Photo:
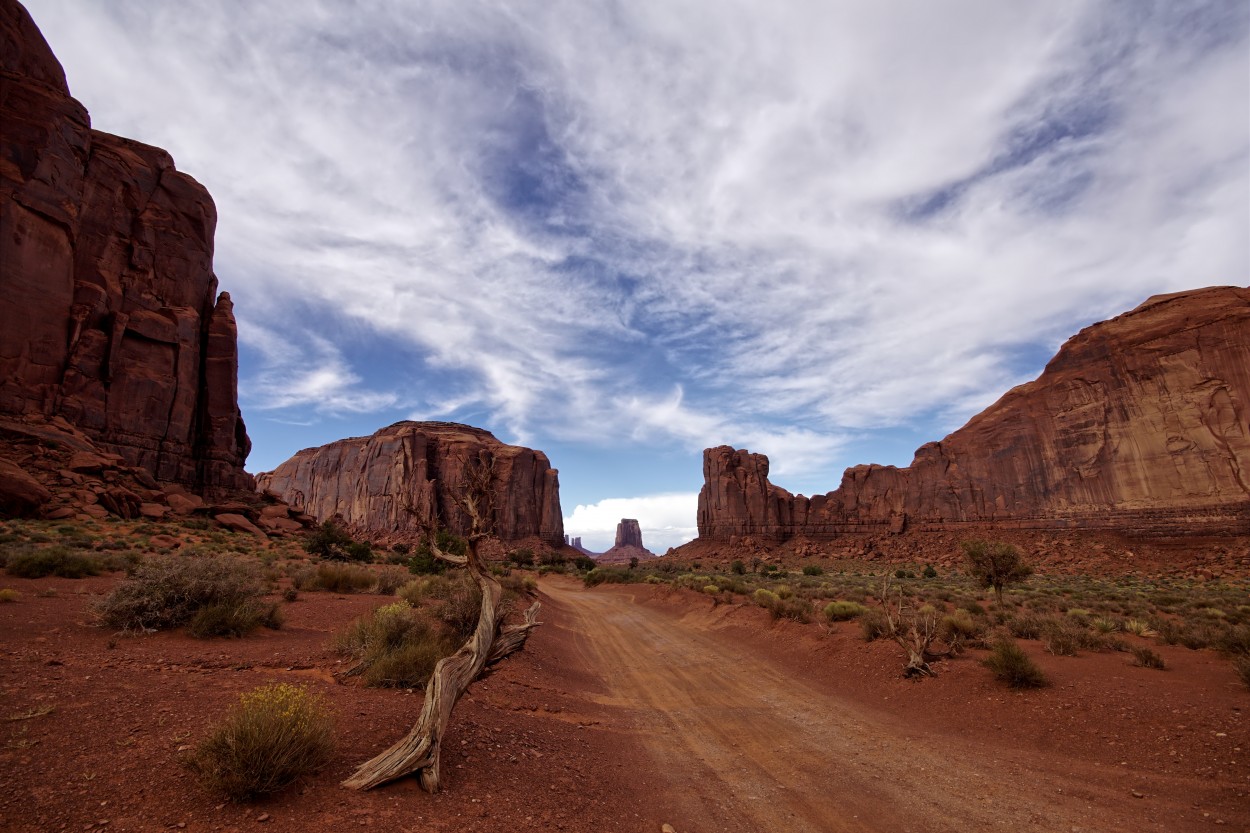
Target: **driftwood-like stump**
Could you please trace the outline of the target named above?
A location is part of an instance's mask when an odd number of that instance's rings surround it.
[[[537,601],[524,613],[524,623],[500,629],[499,610],[502,589],[498,581],[486,571],[478,554],[478,544],[482,536],[470,536],[468,555],[463,557],[449,555],[436,549],[434,554],[446,561],[467,566],[482,592],[482,601],[477,627],[471,638],[454,654],[441,660],[436,666],[426,688],[423,707],[418,720],[406,737],[360,767],[343,785],[352,789],[365,790],[417,772],[421,786],[428,792],[437,792],[440,783],[439,759],[441,741],[456,701],[488,665],[521,648],[534,626],[540,605]]]

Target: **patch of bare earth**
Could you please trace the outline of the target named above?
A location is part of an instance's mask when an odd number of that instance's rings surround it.
[[[980,831],[1171,831],[1250,828],[1250,746],[1245,715],[1250,699],[1225,660],[1211,652],[1161,646],[1169,671],[1131,667],[1123,653],[1054,658],[1023,642],[1055,682],[1049,689],[1017,695],[993,682],[976,655],[938,664],[939,678],[916,683],[901,680],[902,659],[893,643],[863,643],[852,623],[830,629],[774,622],[754,605],[718,605],[697,594],[640,586],[585,589],[560,576],[542,580],[544,623],[525,646],[472,687],[453,715],[443,757],[444,793],[427,796],[411,778],[364,794],[342,789],[338,782],[409,729],[420,707],[421,692],[368,689],[333,681],[339,658],[327,646],[332,634],[390,596],[305,593],[285,607],[286,627],[234,640],[194,640],[179,632],[120,637],[92,625],[87,604],[119,579],[6,579],[22,596],[0,611],[0,830],[210,831],[384,829],[390,831],[658,831],[662,822],[689,831]],[[269,681],[302,681],[325,695],[336,716],[339,747],[329,768],[295,788],[259,802],[235,805],[205,791],[178,761],[243,692]]]

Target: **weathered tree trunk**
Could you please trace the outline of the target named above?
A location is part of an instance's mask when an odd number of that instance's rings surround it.
[[[438,556],[449,562],[466,565],[483,593],[477,629],[460,650],[438,663],[427,685],[421,714],[408,735],[387,750],[361,766],[343,785],[352,789],[365,790],[416,772],[423,788],[432,793],[437,791],[440,783],[439,762],[441,740],[456,702],[489,663],[497,661],[523,645],[530,631],[537,626],[536,617],[540,605],[537,601],[526,611],[524,623],[499,630],[499,610],[502,587],[486,570],[478,554],[479,535],[470,536],[469,553],[466,557],[450,556],[435,550]]]

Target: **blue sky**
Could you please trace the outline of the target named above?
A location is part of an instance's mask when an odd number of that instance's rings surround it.
[[[27,3],[98,128],[164,147],[214,194],[219,213],[215,272],[235,300],[241,335],[240,397],[254,446],[248,469],[268,470],[298,450],[409,418],[464,421],[546,452],[559,470],[567,531],[604,550],[621,516],[641,519],[645,542],[657,552],[693,537],[702,448],[723,443],[770,454],[774,483],[808,494],[835,489],[846,466],[868,462],[907,465],[917,445],[946,435],[1012,386],[1035,377],[1063,340],[1081,327],[1134,307],[1151,294],[1214,284],[1246,284],[1250,268],[1250,9],[1245,2],[758,2],[533,0],[528,2],[31,0]]]

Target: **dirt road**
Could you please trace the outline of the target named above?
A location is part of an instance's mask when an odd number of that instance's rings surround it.
[[[1131,831],[1170,829],[1133,806],[1128,789],[1070,758],[964,744],[957,738],[911,734],[865,706],[822,692],[713,629],[694,626],[669,613],[632,603],[626,589],[585,591],[569,583],[547,581],[542,588],[582,635],[578,648],[609,689],[608,704],[619,707],[668,778],[670,794],[654,798],[674,808],[673,826],[681,833],[721,831],[889,831],[893,833],[954,830]]]

